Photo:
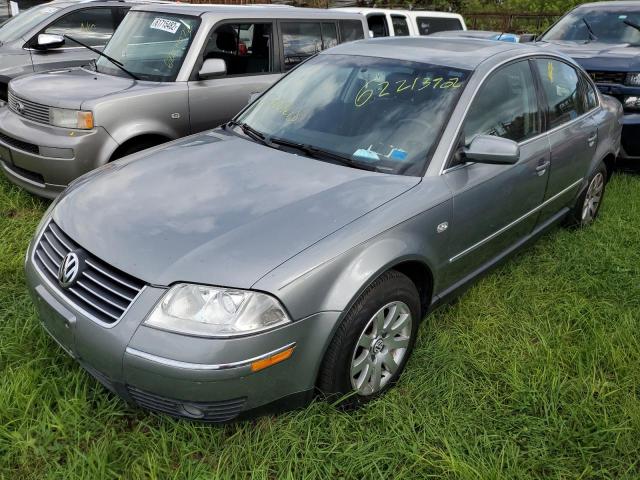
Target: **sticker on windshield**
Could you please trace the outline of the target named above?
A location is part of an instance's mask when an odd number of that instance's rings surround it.
[[[369,149],[359,149],[354,152],[353,156],[361,159],[377,161],[379,160],[379,156],[376,152],[372,151]]]
[[[173,34],[177,32],[180,26],[180,22],[170,20],[156,17],[152,23],[150,27],[152,29],[164,31]]]
[[[627,19],[627,15],[620,15],[617,17],[621,20],[623,20]]]

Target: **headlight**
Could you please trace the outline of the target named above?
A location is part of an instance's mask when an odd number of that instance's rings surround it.
[[[263,293],[232,289],[189,284],[180,284],[171,288],[154,309],[144,324],[162,329],[187,334],[216,337],[230,337],[255,333],[291,322],[284,309],[276,299]]]
[[[624,110],[629,111],[639,111],[640,109],[640,97],[636,96],[625,96],[623,100],[623,106]]]
[[[76,129],[84,129],[88,130],[94,128],[93,112],[71,110],[67,109],[51,108],[50,111],[50,121],[51,125],[65,128]]]
[[[640,86],[640,73],[628,73],[626,76],[625,84],[631,86]]]

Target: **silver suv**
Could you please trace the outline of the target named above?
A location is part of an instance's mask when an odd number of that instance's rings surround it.
[[[0,164],[11,181],[38,195],[54,198],[75,178],[110,161],[170,140],[218,126],[232,118],[253,96],[263,91],[283,74],[305,59],[322,50],[346,41],[364,38],[366,29],[363,17],[357,14],[288,7],[234,7],[228,6],[159,4],[136,7],[130,11],[97,61],[90,66],[48,72],[16,79],[9,84],[9,109],[0,109]],[[67,36],[48,40],[75,44],[77,39]]]
[[[67,34],[99,50],[104,47],[130,8],[142,1],[79,1],[67,0],[52,2],[29,9],[0,25],[0,107],[7,102],[7,87],[11,79],[26,74],[64,67],[84,65],[97,56],[95,53],[78,45],[65,45],[45,42],[52,35],[62,35]]]

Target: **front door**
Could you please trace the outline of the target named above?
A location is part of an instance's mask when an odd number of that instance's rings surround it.
[[[206,59],[216,58],[226,60],[227,74],[219,78],[203,80],[197,78],[197,72],[194,72],[193,80],[189,82],[189,101],[191,134],[215,127],[228,121],[246,105],[253,94],[260,93],[265,90],[280,77],[279,68],[276,68],[276,57],[274,53],[273,22],[251,22],[249,23],[225,23],[214,28],[200,60],[196,66],[198,70]]]
[[[449,265],[447,270],[448,284],[453,285],[480,270],[506,250],[531,233],[537,219],[536,210],[543,201],[549,175],[549,163],[550,151],[547,136],[542,133],[542,118],[530,63],[525,59],[502,67],[487,78],[475,97],[463,125],[461,144],[468,145],[477,134],[493,135],[513,140],[519,143],[520,159],[515,165],[494,165],[475,163],[464,163],[445,169],[444,178],[452,191],[454,202],[453,220],[450,224]]]

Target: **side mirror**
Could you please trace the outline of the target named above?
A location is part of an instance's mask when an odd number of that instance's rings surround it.
[[[55,49],[61,47],[65,44],[65,40],[62,35],[46,34],[38,34],[36,48],[43,50]]]
[[[225,60],[221,59],[208,59],[204,61],[204,62],[199,72],[199,78],[202,80],[213,78],[226,75],[227,71],[226,64]]]
[[[477,163],[494,164],[514,164],[518,162],[520,153],[518,144],[511,140],[499,137],[487,135],[478,135],[472,141],[468,148],[463,149],[463,156],[465,160],[472,161]]]
[[[534,34],[521,34],[519,37],[519,43],[527,43],[534,42],[536,39],[536,35]]]

